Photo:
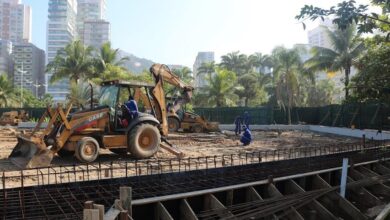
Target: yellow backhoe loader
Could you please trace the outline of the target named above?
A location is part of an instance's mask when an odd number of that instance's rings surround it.
[[[184,155],[181,152],[166,141],[165,137],[168,133],[167,113],[166,109],[165,96],[162,86],[162,75],[155,75],[155,84],[150,84],[139,82],[107,81],[101,84],[99,103],[95,108],[91,103],[90,109],[69,114],[71,107],[70,103],[65,109],[60,105],[56,108],[48,108],[30,135],[21,135],[17,136],[18,142],[9,157],[13,163],[22,168],[46,167],[50,165],[52,159],[57,152],[60,155],[73,154],[82,162],[92,162],[98,157],[100,148],[104,148],[109,149],[114,152],[128,152],[136,158],[147,158],[152,156],[158,151],[160,147],[180,157]],[[149,113],[145,113],[139,112],[137,117],[130,118],[124,105],[130,95],[141,94],[147,98],[138,104],[141,106],[151,106]],[[38,131],[45,118],[50,118],[46,128],[42,133]]]
[[[192,94],[194,88],[182,81],[179,77],[172,73],[168,66],[161,64],[154,64],[150,70],[154,76],[161,76],[164,82],[166,82],[180,90],[181,96],[177,97],[167,108],[168,122],[169,132],[177,132],[180,128],[187,132],[193,132],[197,133],[219,131],[219,122],[210,122],[206,120],[203,116],[200,116],[192,112],[185,111],[183,107],[185,104],[191,102]]]

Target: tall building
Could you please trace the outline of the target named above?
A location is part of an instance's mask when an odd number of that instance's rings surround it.
[[[106,0],[78,0],[77,11],[78,12],[77,19],[78,26],[82,26],[83,22],[87,20],[104,20],[106,17]]]
[[[110,23],[106,21],[102,20],[91,20],[89,21],[85,21],[84,23],[82,37],[83,35],[83,43],[88,46],[91,46],[95,48],[100,48],[102,44],[103,44],[110,41]]]
[[[0,75],[5,74],[9,77],[7,78],[11,78],[13,71],[13,61],[11,56],[12,50],[12,42],[8,40],[6,40],[0,39]]]
[[[110,40],[110,23],[105,20],[106,14],[106,0],[78,0],[77,15],[77,28],[79,37],[85,45],[96,47],[100,47],[104,43]]]
[[[214,54],[214,52],[198,52],[198,54],[195,61],[193,65],[193,74],[195,78],[195,87],[203,87],[207,85],[207,82],[204,75],[198,75],[198,68],[204,63],[211,62],[215,61]]]
[[[44,94],[45,90],[45,77],[44,79],[45,71],[45,54],[44,50],[40,49],[34,45],[30,43],[23,43],[19,44],[14,44],[13,51],[12,55],[15,63],[13,78],[13,83],[15,87],[30,90],[36,97],[40,97]]]
[[[320,25],[313,29],[309,31],[308,32],[307,37],[308,35],[308,41],[309,45],[313,46],[317,46],[321,47],[330,48],[332,47],[330,40],[330,39],[326,30],[326,28],[328,28],[332,29],[333,25],[331,20],[327,19],[326,19],[320,23]]]
[[[31,7],[23,4],[21,4],[21,0],[0,0],[0,38],[5,40],[9,40],[14,43],[31,42],[32,28],[32,16]]]
[[[54,58],[59,50],[63,49],[67,44],[74,40],[77,36],[76,22],[77,10],[77,0],[49,0],[48,14],[47,31],[47,63],[51,62]],[[64,79],[52,84],[49,83],[52,74],[46,74],[46,93],[52,94],[54,102],[60,102],[65,100],[67,95],[69,92],[69,79]]]

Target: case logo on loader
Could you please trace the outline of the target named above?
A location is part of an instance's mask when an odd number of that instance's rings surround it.
[[[104,113],[101,113],[94,115],[89,118],[88,119],[89,122],[91,122],[95,120],[99,119],[103,117]]]

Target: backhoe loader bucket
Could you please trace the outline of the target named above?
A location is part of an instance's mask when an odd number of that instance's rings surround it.
[[[23,169],[28,168],[45,167],[49,166],[53,158],[54,154],[51,150],[47,148],[42,138],[38,137],[29,137],[22,135],[17,135],[18,142],[17,144],[9,156],[9,158],[13,164]]]
[[[219,124],[218,122],[207,122],[207,130],[211,132],[216,132],[220,131]]]

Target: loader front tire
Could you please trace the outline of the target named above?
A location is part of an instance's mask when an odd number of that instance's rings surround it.
[[[178,119],[174,117],[168,117],[168,127],[170,132],[176,132],[178,131],[180,127],[180,123]]]
[[[90,137],[85,137],[80,140],[79,140],[76,148],[75,155],[78,160],[82,162],[87,162],[85,163],[93,162],[98,156],[99,152],[99,148],[100,148],[98,143],[94,138]]]
[[[153,125],[145,123],[138,125],[130,131],[128,138],[128,144],[129,151],[133,157],[140,159],[144,158],[148,158],[154,155],[159,149],[161,141],[161,136],[159,131],[157,127]]]

